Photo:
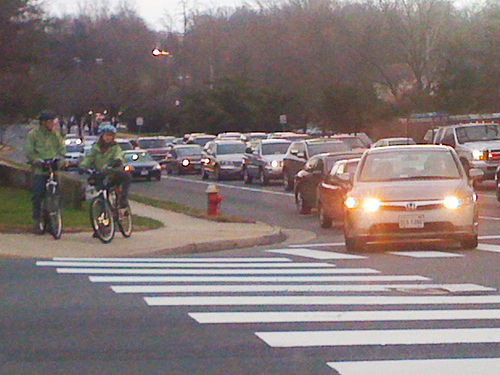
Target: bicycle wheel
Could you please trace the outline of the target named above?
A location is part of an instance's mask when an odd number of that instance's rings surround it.
[[[131,236],[133,229],[132,216],[132,212],[129,204],[128,203],[126,208],[120,209],[118,211],[118,226],[123,236],[127,238]]]
[[[41,209],[41,219],[39,222],[40,234],[45,234],[49,229],[50,223],[49,218],[48,211],[46,208],[47,206],[46,197],[42,200]]]
[[[49,222],[50,227],[50,231],[52,235],[56,240],[61,238],[62,232],[62,217],[59,202],[59,197],[55,195],[47,195],[47,211]]]
[[[115,225],[113,215],[110,206],[106,200],[99,196],[95,198],[91,201],[90,208],[90,218],[92,227],[94,231],[97,236],[103,243],[107,243],[111,242],[114,237],[115,231]]]

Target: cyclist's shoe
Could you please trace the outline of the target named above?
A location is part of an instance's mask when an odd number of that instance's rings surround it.
[[[42,221],[38,220],[35,220],[33,226],[33,233],[37,235],[43,235],[44,231],[43,229],[43,225]]]
[[[98,238],[97,232],[94,231],[92,237],[93,238]]]

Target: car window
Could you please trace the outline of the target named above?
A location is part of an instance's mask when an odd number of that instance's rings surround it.
[[[479,141],[500,140],[500,126],[495,124],[489,124],[487,125],[481,125],[458,127],[456,129],[457,137],[459,143],[472,142]]]
[[[441,143],[447,145],[455,146],[456,142],[455,141],[454,132],[452,128],[450,128],[445,130]]]
[[[201,155],[202,151],[201,147],[192,147],[186,148],[188,147],[184,148],[181,148],[177,149],[177,152],[179,156],[190,156]]]
[[[348,151],[352,150],[348,146],[341,142],[322,142],[324,143],[319,143],[309,144],[309,157],[320,153],[331,152],[335,152]]]
[[[159,139],[145,139],[141,140],[138,140],[137,142],[140,148],[145,149],[161,148],[165,148],[165,143],[163,140]]]
[[[363,142],[358,138],[354,137],[350,138],[345,137],[347,138],[339,138],[339,140],[343,142],[345,144],[352,149],[355,148],[365,148],[365,146]]]
[[[450,152],[444,151],[412,150],[408,152],[399,151],[396,152],[374,153],[367,155],[360,174],[360,181],[368,182],[415,179],[457,179],[461,177],[458,165],[455,159]]]
[[[284,154],[286,153],[290,144],[291,143],[266,143],[268,144],[263,144],[261,145],[262,149],[262,155],[267,155]]]
[[[123,151],[132,150],[133,150],[133,147],[131,143],[127,141],[128,142],[118,142],[118,143],[122,149]]]
[[[225,143],[218,144],[217,149],[217,154],[221,155],[230,154],[245,154],[246,144],[242,142],[240,143],[233,143],[223,144]]]
[[[126,162],[145,162],[154,161],[149,153],[145,152],[137,152],[133,153],[125,153],[124,157]]]
[[[359,160],[355,161],[351,161],[346,163],[345,168],[345,173],[348,173],[352,175],[356,172],[358,164],[359,164]]]

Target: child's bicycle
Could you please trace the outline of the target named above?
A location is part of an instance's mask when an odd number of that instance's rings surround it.
[[[88,179],[90,190],[85,194],[93,197],[90,203],[90,217],[91,225],[94,231],[94,235],[104,243],[108,243],[113,240],[117,225],[123,236],[127,238],[131,236],[133,230],[132,215],[131,209],[129,204],[124,208],[119,208],[119,204],[121,196],[121,191],[120,187],[109,182],[105,174],[93,171],[88,171],[92,173]]]
[[[33,163],[42,167],[43,170],[50,173],[45,185],[45,193],[41,207],[42,218],[40,222],[40,229],[41,233],[50,232],[56,240],[61,238],[62,232],[62,218],[58,182],[55,177],[55,173],[58,169],[59,159],[56,158],[52,159],[46,159],[41,162]]]

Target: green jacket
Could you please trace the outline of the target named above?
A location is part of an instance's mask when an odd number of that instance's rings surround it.
[[[27,140],[25,146],[25,151],[28,162],[41,161],[45,159],[60,158],[60,168],[65,164],[65,156],[66,150],[63,139],[58,131],[49,131],[39,124],[29,132],[27,136]],[[47,174],[38,166],[31,166],[35,174]]]
[[[124,160],[124,153],[120,145],[116,143],[113,145],[104,153],[98,143],[95,143],[90,152],[84,159],[80,164],[80,168],[88,169],[89,168],[93,168],[103,173],[105,167],[112,165],[113,161],[117,159],[123,162]],[[123,169],[123,166],[118,168],[113,169],[117,171]]]

